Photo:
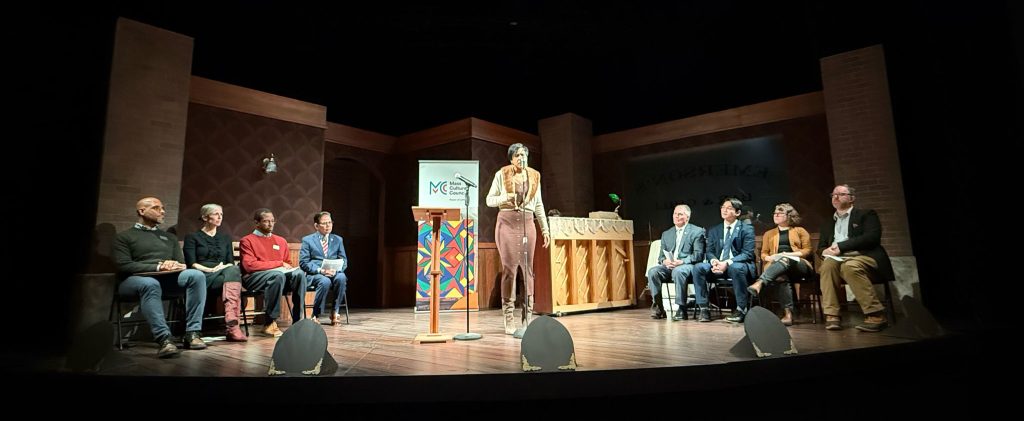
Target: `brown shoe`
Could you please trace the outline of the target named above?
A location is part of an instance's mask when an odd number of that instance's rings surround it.
[[[275,320],[268,325],[267,324],[261,332],[262,336],[275,337],[279,337],[284,334],[278,327]]]
[[[825,327],[826,330],[830,330],[837,331],[842,329],[841,323],[841,319],[836,316],[826,316]]]
[[[192,350],[199,350],[207,348],[207,344],[201,339],[201,332],[191,331],[193,332],[187,332],[183,338],[183,344],[184,348]]]
[[[855,326],[855,328],[861,331],[868,332],[878,332],[888,327],[887,321],[884,316],[870,315],[865,317],[864,321],[859,325]]]

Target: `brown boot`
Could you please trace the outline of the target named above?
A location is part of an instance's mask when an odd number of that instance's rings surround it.
[[[792,326],[793,324],[793,315],[791,310],[787,308],[786,307],[784,316],[780,319],[781,323],[785,326]]]
[[[241,307],[241,283],[237,282],[225,282],[222,288],[222,294],[224,302],[226,339],[231,342],[243,342],[247,341],[247,337],[239,327],[239,316]]]
[[[502,298],[502,309],[504,322],[504,326],[505,334],[511,335],[515,332],[514,311],[514,304],[513,300],[509,299]]]
[[[524,329],[528,326],[532,318],[533,309],[534,305],[534,298],[532,295],[527,297],[524,301],[524,306],[523,311],[521,317],[521,325]]]

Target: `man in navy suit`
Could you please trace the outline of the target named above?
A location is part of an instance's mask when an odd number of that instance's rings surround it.
[[[860,331],[877,332],[888,326],[885,307],[879,300],[873,287],[872,280],[887,281],[894,279],[893,270],[890,259],[881,244],[882,228],[878,215],[874,210],[854,207],[855,199],[854,189],[844,183],[834,187],[830,197],[836,213],[826,219],[820,231],[819,254],[823,259],[819,269],[822,305],[826,320],[826,330],[841,330],[840,310],[837,292],[840,288],[840,281],[845,281],[850,287],[865,316],[863,323],[855,327]]]
[[[661,285],[670,279],[675,284],[676,302],[680,310],[673,316],[673,320],[684,320],[686,313],[685,309],[686,297],[686,283],[692,272],[693,265],[703,260],[705,243],[704,228],[688,223],[691,213],[691,209],[688,205],[682,204],[675,207],[673,213],[673,220],[674,226],[664,231],[661,240],[661,251],[658,258],[659,265],[651,268],[647,274],[649,285],[653,300],[651,317],[655,319],[662,319],[666,316],[661,297]]]
[[[709,229],[707,235],[706,261],[695,266],[693,277],[697,304],[700,309],[699,322],[709,322],[707,280],[709,276],[720,279],[727,278],[731,280],[736,299],[737,312],[725,319],[730,322],[740,323],[744,321],[749,301],[747,287],[756,275],[754,250],[755,246],[755,235],[752,225],[739,222],[738,218],[743,205],[741,201],[735,198],[728,198],[721,203],[720,214],[723,220],[723,224],[717,224]]]
[[[313,219],[315,228],[317,232],[303,237],[299,255],[299,263],[301,268],[309,277],[310,281],[309,285],[315,289],[315,294],[313,312],[314,318],[320,323],[326,325],[334,325],[340,320],[339,313],[340,306],[346,290],[347,278],[344,272],[348,263],[342,237],[332,233],[333,221],[330,212],[322,211],[314,215]],[[339,270],[322,268],[324,259],[342,259],[343,262]],[[325,310],[328,294],[332,288],[335,292],[334,310],[329,317]]]

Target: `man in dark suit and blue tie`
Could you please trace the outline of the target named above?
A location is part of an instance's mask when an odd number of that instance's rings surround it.
[[[693,265],[703,260],[705,244],[704,229],[698,226],[688,223],[691,213],[691,208],[687,205],[683,204],[675,207],[673,213],[673,220],[674,226],[664,231],[661,240],[661,250],[658,260],[659,265],[651,268],[647,274],[649,286],[654,302],[652,306],[651,318],[662,319],[666,316],[661,297],[661,285],[670,279],[675,284],[676,302],[680,310],[674,315],[673,320],[681,320],[685,319],[686,285],[687,279],[691,276]]]
[[[706,261],[695,266],[693,277],[697,304],[700,309],[699,321],[704,322],[711,321],[708,309],[708,291],[707,278],[731,279],[736,301],[737,311],[725,320],[739,324],[744,321],[749,303],[747,288],[756,274],[754,250],[755,246],[755,235],[752,225],[739,222],[738,218],[743,205],[741,201],[735,198],[726,198],[720,208],[720,214],[723,220],[723,224],[717,224],[709,229],[707,235]]]
[[[315,295],[313,309],[313,316],[320,324],[333,325],[340,321],[339,310],[347,287],[347,278],[344,272],[348,263],[342,237],[332,233],[333,221],[330,212],[323,211],[313,215],[314,226],[317,232],[303,237],[299,257],[299,264],[302,269],[309,277],[310,281],[309,285],[315,289]],[[335,291],[334,309],[329,317],[326,313],[326,300],[331,289]],[[340,259],[344,262],[338,270],[323,267],[324,259]]]

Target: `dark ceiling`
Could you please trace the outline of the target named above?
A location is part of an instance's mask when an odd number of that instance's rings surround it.
[[[573,111],[593,121],[595,133],[605,133],[813,91],[821,89],[818,62],[819,57],[880,42],[888,25],[881,1],[822,6],[810,1],[780,3],[723,1],[635,2],[504,2],[500,5],[398,5],[389,4],[332,6],[260,1],[230,1],[199,4],[122,2],[100,10],[110,16],[123,16],[195,38],[193,74],[327,106],[329,121],[398,136],[471,116],[535,133],[539,119]]]

